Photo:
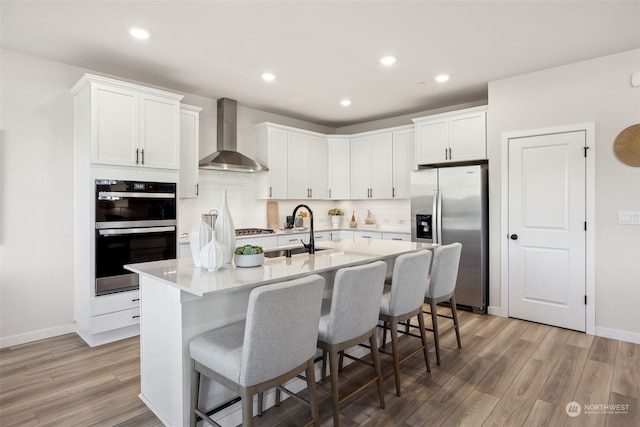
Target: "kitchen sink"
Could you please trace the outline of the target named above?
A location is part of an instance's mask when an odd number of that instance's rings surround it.
[[[290,254],[293,255],[304,253],[308,253],[307,248],[303,247],[296,247],[288,249],[277,249],[266,251],[264,252],[264,256],[267,258],[283,257],[287,255],[287,251],[290,251]],[[317,252],[329,249],[329,248],[316,247],[315,250]]]

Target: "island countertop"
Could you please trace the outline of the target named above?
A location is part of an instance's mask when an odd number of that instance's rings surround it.
[[[125,268],[142,276],[151,277],[173,287],[196,296],[205,297],[292,279],[316,273],[323,273],[333,271],[339,268],[362,264],[387,258],[395,259],[398,255],[422,249],[434,248],[433,244],[399,241],[355,238],[323,242],[317,246],[315,256],[307,253],[294,255],[290,257],[266,258],[261,266],[249,268],[240,268],[231,263],[216,271],[195,267],[191,257],[126,265]]]

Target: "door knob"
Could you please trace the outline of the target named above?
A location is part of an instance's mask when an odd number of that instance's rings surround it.
[[[510,239],[515,240],[519,239],[518,238],[518,235],[516,234],[511,234],[510,237]]]

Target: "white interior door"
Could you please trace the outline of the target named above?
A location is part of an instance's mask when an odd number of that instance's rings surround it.
[[[509,285],[509,316],[585,332],[586,322],[585,296],[586,292],[586,240],[585,159],[586,131],[574,131],[510,138],[508,142],[509,158],[509,253],[508,275]]]

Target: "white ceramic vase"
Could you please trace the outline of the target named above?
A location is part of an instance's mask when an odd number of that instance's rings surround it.
[[[343,216],[339,215],[331,215],[330,218],[331,216],[332,227],[335,228],[340,228]]]
[[[192,227],[189,233],[189,238],[190,248],[195,267],[201,267],[200,254],[201,249],[212,240],[213,231],[208,223],[201,216],[199,221]]]
[[[228,252],[226,247],[214,238],[202,248],[199,255],[201,264],[203,268],[206,268],[211,271],[215,271],[226,265],[227,254]]]
[[[226,263],[232,262],[234,253],[235,252],[236,242],[235,228],[230,213],[227,203],[227,191],[223,189],[222,204],[219,210],[217,219],[215,225],[215,239],[223,245],[227,250]]]

